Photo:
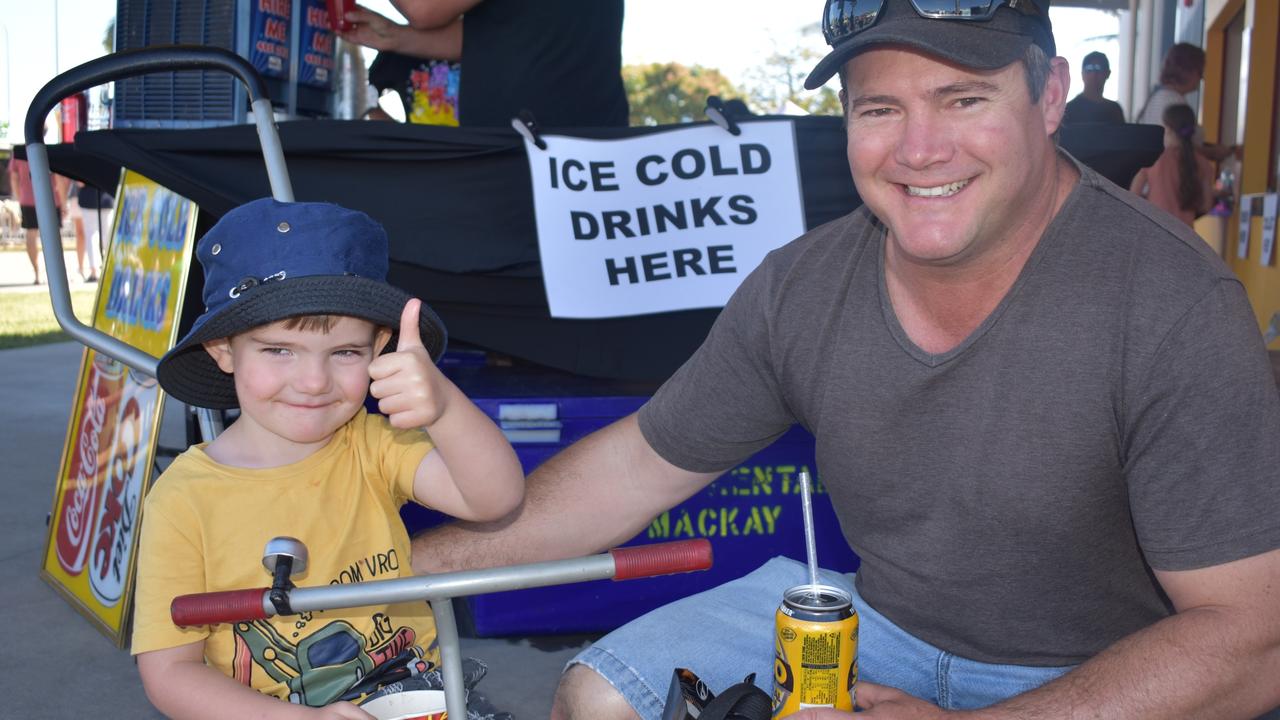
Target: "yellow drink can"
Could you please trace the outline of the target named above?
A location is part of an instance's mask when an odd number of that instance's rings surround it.
[[[776,614],[774,681],[772,717],[782,718],[809,707],[823,707],[852,711],[856,699],[858,627],[859,622],[849,594],[839,588],[823,585],[802,585],[787,589]]]

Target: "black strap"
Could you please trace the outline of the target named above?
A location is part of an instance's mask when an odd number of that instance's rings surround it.
[[[770,720],[772,712],[772,700],[766,692],[757,687],[750,680],[732,686],[712,700],[699,715],[699,720]]]

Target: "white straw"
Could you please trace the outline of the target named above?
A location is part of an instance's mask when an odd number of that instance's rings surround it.
[[[799,474],[801,489],[802,508],[809,578],[809,583],[815,596],[818,594],[818,568],[810,486],[810,478],[807,470],[802,470]]]

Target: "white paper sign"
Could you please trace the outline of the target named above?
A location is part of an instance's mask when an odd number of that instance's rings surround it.
[[[545,135],[546,150],[527,142],[542,270],[551,316],[562,318],[604,318],[723,306],[740,283],[771,250],[803,234],[805,228],[792,122],[783,120],[742,123],[740,136],[715,126],[689,127],[618,140],[593,140]]]
[[[1246,259],[1248,254],[1249,239],[1251,224],[1252,198],[1248,196],[1242,196],[1240,201],[1238,242],[1237,253],[1238,259]]]
[[[1269,266],[1273,263],[1275,241],[1278,199],[1280,199],[1276,193],[1269,193],[1264,196],[1263,205],[1263,231],[1260,263],[1264,266]]]

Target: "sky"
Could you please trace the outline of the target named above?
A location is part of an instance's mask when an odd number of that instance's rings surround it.
[[[771,54],[805,46],[820,50],[824,43],[814,27],[822,9],[819,0],[630,0],[627,6],[622,50],[625,63],[676,62],[719,68],[732,82],[741,83],[749,77],[749,71]],[[115,11],[115,0],[0,0],[0,110],[0,122],[10,122],[9,139],[18,142],[28,104],[42,85],[58,73],[103,54],[101,38]],[[1098,33],[1115,32],[1115,18],[1099,11],[1055,8],[1051,12],[1060,54],[1070,60],[1073,78],[1077,77],[1083,55],[1096,49],[1107,53],[1116,65],[1118,42],[1093,39]],[[363,5],[392,17],[399,17],[387,0],[366,0]],[[1115,99],[1119,87],[1114,75],[1104,94]],[[1073,95],[1079,90],[1073,80]]]

